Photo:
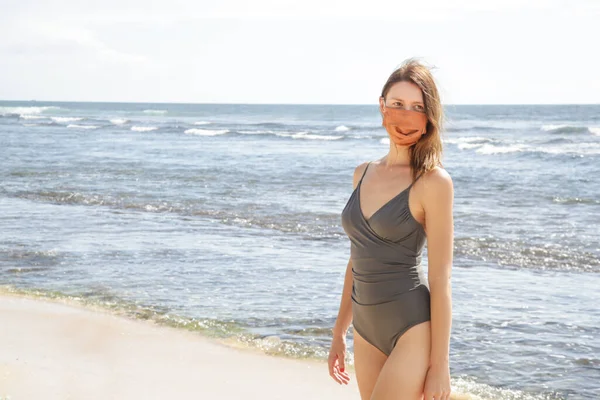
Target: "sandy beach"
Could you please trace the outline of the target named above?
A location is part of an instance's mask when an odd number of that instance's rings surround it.
[[[355,377],[351,371],[351,383],[346,386],[339,385],[329,377],[325,363],[271,356],[249,349],[237,349],[192,332],[157,325],[153,322],[132,320],[102,311],[44,299],[35,299],[10,294],[0,296],[0,399],[42,399],[46,400],[87,399],[265,399],[360,399]]]

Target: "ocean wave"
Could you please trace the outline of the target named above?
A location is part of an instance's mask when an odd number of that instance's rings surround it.
[[[584,145],[577,143],[572,144],[564,144],[556,147],[550,146],[529,145],[521,144],[500,146],[488,145],[485,147],[479,148],[475,151],[482,154],[495,154],[519,152],[538,153],[560,155],[600,155],[600,147],[591,143]]]
[[[274,134],[278,133],[278,131],[268,130],[238,130],[235,132],[242,134]]]
[[[276,136],[285,137],[289,137],[295,139],[318,140],[338,140],[343,138],[343,136],[334,136],[322,135],[310,134],[305,131],[301,131],[296,133],[285,133],[281,132],[275,133]]]
[[[348,131],[352,128],[350,128],[344,125],[339,125],[341,126],[337,126],[335,129],[336,132],[343,132]]]
[[[563,125],[553,125],[543,125],[540,130],[550,133],[594,133],[598,128],[592,128],[585,126]]]
[[[485,260],[503,268],[511,268],[543,270],[560,270],[590,272],[600,272],[600,259],[592,252],[579,249],[568,249],[559,244],[535,245],[531,243],[503,238],[462,237],[456,239],[455,256],[472,260]]]
[[[194,122],[193,125],[207,125],[212,123],[208,121],[196,121],[198,122]]]
[[[592,198],[567,197],[560,197],[556,196],[552,198],[552,202],[563,204],[587,204],[600,205],[600,200]]]
[[[468,136],[466,137],[448,138],[443,141],[446,143],[454,144],[475,143],[481,144],[485,143],[489,143],[493,142],[493,139],[484,137],[470,137]]]
[[[535,153],[555,154],[596,155],[600,154],[600,145],[597,143],[586,143],[574,142],[567,138],[555,138],[543,143],[534,143],[530,144],[524,143],[505,143],[501,141],[493,139],[481,137],[461,137],[457,138],[447,139],[443,142],[454,144],[461,150],[473,150],[477,153],[487,155],[514,153],[522,152]]]
[[[28,115],[24,114],[26,115],[20,115],[18,116],[22,119],[29,120],[44,119],[47,117],[36,115]]]
[[[480,146],[474,151],[480,154],[499,154],[508,153],[521,152],[527,150],[527,146],[520,144],[506,145],[502,145],[484,144]]]
[[[131,121],[125,118],[116,118],[114,119],[110,119],[110,122],[115,125],[122,125],[127,123]]]
[[[447,132],[460,132],[477,131],[481,132],[496,131],[505,131],[510,130],[515,128],[496,126],[477,125],[475,126],[469,126],[465,127],[457,126],[449,126],[444,129]]]
[[[9,264],[13,264],[25,265],[22,267],[17,267],[12,270],[4,270],[7,272],[19,273],[24,272],[35,272],[41,270],[43,271],[47,269],[51,266],[58,265],[62,261],[63,256],[55,250],[36,250],[24,248],[19,248],[5,249],[0,249],[0,260],[5,261]],[[39,269],[35,267],[41,267]]]
[[[99,126],[93,125],[82,125],[74,124],[71,124],[67,125],[67,128],[86,129],[95,129],[99,128]]]
[[[159,129],[158,127],[150,126],[132,126],[130,129],[130,130],[138,132],[146,132],[153,131]]]
[[[283,123],[269,122],[261,122],[257,123],[251,123],[246,125],[250,125],[255,126],[272,127],[286,127],[287,125]]]
[[[84,118],[82,117],[50,117],[51,119],[52,120],[58,123],[75,122],[84,120]]]
[[[168,110],[159,110],[151,109],[147,109],[143,111],[143,113],[151,115],[163,115],[168,113]]]
[[[49,121],[45,120],[46,121],[42,121],[35,123],[22,123],[22,126],[28,126],[26,127],[35,126],[65,126],[53,121]]]
[[[225,134],[231,131],[227,130],[229,129],[217,130],[211,130],[203,129],[191,128],[193,129],[188,129],[183,132],[186,134],[198,135],[203,136],[213,136]]]
[[[40,106],[36,107],[0,107],[0,116],[19,117],[23,115],[32,115],[41,114],[49,110],[54,110],[61,109],[61,107],[53,106]]]

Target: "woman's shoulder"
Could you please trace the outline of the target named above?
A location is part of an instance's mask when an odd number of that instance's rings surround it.
[[[428,198],[436,198],[440,196],[444,197],[453,195],[453,181],[451,176],[448,171],[441,166],[436,166],[422,175],[421,180],[421,185],[426,192],[427,192]]]
[[[353,175],[353,186],[354,190],[357,187],[358,183],[365,172],[367,167],[370,162],[371,161],[365,161],[355,167]]]

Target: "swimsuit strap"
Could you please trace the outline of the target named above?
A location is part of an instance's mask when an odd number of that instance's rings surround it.
[[[421,177],[422,176],[426,173],[424,172],[422,173],[418,176],[417,177],[410,185],[409,187],[412,187]]]
[[[369,166],[371,162],[369,161],[359,181],[359,185],[361,183],[364,177]]]

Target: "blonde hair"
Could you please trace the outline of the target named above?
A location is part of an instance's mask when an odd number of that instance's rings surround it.
[[[443,147],[441,137],[443,117],[443,108],[437,86],[429,68],[413,57],[404,61],[389,77],[382,90],[381,95],[385,101],[386,96],[390,89],[395,83],[405,81],[412,82],[420,88],[423,94],[424,100],[425,112],[428,120],[425,134],[413,145],[409,147],[410,162],[413,173],[413,181],[420,174],[425,173],[433,169],[438,165],[443,167],[442,160]]]

